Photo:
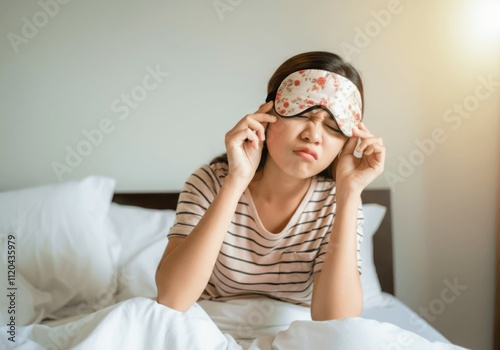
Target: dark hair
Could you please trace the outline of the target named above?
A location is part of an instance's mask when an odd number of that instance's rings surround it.
[[[313,51],[299,54],[288,59],[282,64],[277,69],[268,82],[267,91],[268,96],[275,93],[283,80],[292,73],[304,69],[318,69],[333,72],[342,75],[356,85],[360,93],[362,102],[362,114],[364,109],[364,98],[362,81],[360,75],[352,65],[345,61],[339,56],[333,53],[322,51]],[[332,171],[332,166],[334,166],[338,157],[336,157],[332,164],[322,171],[318,175],[333,179],[335,174]],[[264,143],[261,159],[257,171],[262,170],[267,158],[268,152],[266,143]],[[224,154],[212,160],[210,164],[221,162],[228,163],[227,154]]]

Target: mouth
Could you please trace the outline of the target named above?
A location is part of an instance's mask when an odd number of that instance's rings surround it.
[[[318,159],[318,155],[317,154],[314,150],[307,148],[298,148],[300,149],[295,149],[293,152],[297,155],[309,160],[313,161]]]

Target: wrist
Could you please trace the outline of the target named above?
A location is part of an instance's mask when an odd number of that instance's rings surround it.
[[[236,193],[240,194],[241,195],[245,191],[249,184],[251,179],[247,179],[233,176],[229,173],[223,181],[222,187],[228,189],[230,189]]]
[[[336,191],[336,195],[337,201],[346,202],[361,201],[361,196],[362,190],[360,190],[353,188],[346,187],[339,184],[337,184]]]

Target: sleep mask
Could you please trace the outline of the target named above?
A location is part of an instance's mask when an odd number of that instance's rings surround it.
[[[313,109],[321,108],[327,111],[338,127],[337,129],[346,137],[351,137],[353,128],[357,126],[361,119],[362,104],[360,92],[354,83],[339,74],[324,70],[310,69],[293,72],[282,81],[277,90],[274,97],[272,93],[268,95],[266,102],[274,99],[274,109],[278,116],[287,118],[296,117]]]

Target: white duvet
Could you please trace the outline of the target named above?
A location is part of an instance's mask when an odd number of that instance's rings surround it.
[[[312,322],[308,308],[266,298],[233,300],[225,302],[200,301],[184,314],[158,304],[154,299],[157,294],[154,275],[168,240],[165,235],[174,220],[176,212],[155,210],[110,204],[116,180],[95,176],[78,181],[0,193],[0,280],[12,282],[8,292],[6,284],[0,299],[0,349],[131,349],[135,350],[174,349],[184,350],[197,349],[287,349],[388,349],[464,349],[436,339],[437,331],[420,335],[388,323],[362,317],[322,322]],[[371,239],[384,215],[385,209],[365,205],[365,238],[361,250],[364,271],[362,277],[364,316],[373,317],[377,310],[382,312],[383,318],[407,328],[418,315],[393,307],[386,308],[372,257]],[[8,279],[7,271],[15,267],[15,280]],[[422,329],[434,329],[421,318]],[[12,316],[17,327],[7,326]],[[396,315],[405,321],[398,324]],[[17,258],[9,263],[7,256]],[[11,308],[15,309],[15,315],[10,314]],[[9,298],[11,291],[16,297]]]
[[[389,323],[366,319],[360,317],[329,321],[299,320],[306,315],[294,306],[266,299],[242,300],[229,303],[203,302],[194,305],[185,313],[178,312],[164,306],[149,298],[138,297],[121,302],[85,316],[56,326],[37,324],[17,328],[15,332],[15,343],[9,340],[9,329],[5,326],[1,328],[2,348],[30,349],[128,349],[132,350],[145,349],[177,349],[181,350],[196,349],[250,349],[254,350],[299,349],[427,349],[464,349],[457,346],[440,342],[431,342],[416,334]],[[239,309],[239,315],[246,315],[242,319],[224,323],[224,314],[231,317],[235,308]],[[215,310],[218,327],[206,311],[211,312]],[[291,317],[299,318],[289,324],[279,321]],[[250,312],[242,312],[241,307]]]

